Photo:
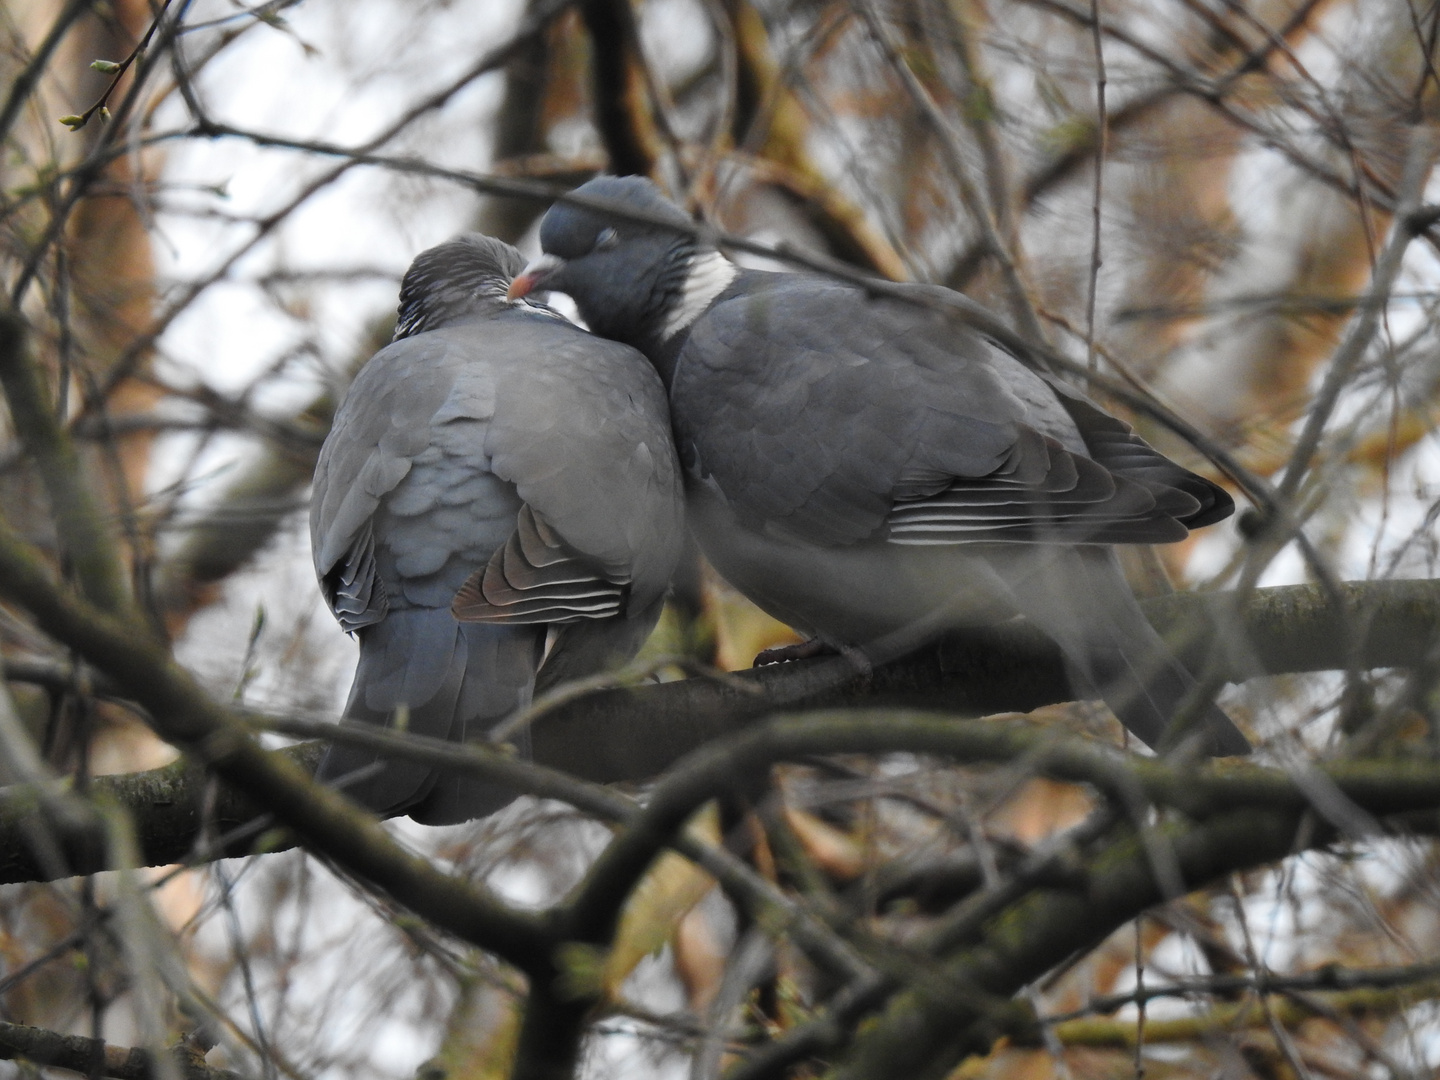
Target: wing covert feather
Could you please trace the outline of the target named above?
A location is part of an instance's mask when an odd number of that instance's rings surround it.
[[[859,287],[809,275],[744,272],[733,291],[696,322],[678,355],[675,372],[676,431],[688,468],[724,496],[741,520],[765,533],[832,547],[881,538],[904,544],[984,543],[1000,540],[1073,543],[1168,542],[1228,512],[1226,494],[1155,452],[1128,427],[1067,388],[1063,391],[963,324],[923,305],[868,295]]]
[[[510,481],[533,512],[530,539],[556,540],[568,556],[589,560],[598,579],[630,586],[627,603],[646,608],[667,586],[683,534],[681,482],[670,433],[664,388],[651,365],[627,346],[590,336],[568,324],[556,323],[546,342],[544,364],[528,361],[510,366],[497,394],[495,417],[486,430],[485,449],[496,474]]]

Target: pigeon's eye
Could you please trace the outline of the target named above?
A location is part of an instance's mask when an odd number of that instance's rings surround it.
[[[605,227],[598,235],[595,242],[594,250],[599,251],[608,249],[614,247],[619,239],[617,230],[612,227]]]

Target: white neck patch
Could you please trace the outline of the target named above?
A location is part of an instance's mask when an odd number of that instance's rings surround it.
[[[730,284],[738,274],[739,268],[716,250],[696,255],[687,274],[679,302],[667,318],[662,329],[662,340],[667,340],[691,325]]]
[[[563,313],[554,309],[547,305],[538,303],[524,296],[515,300],[506,302],[511,306],[533,314],[542,315],[558,321],[570,322]]]

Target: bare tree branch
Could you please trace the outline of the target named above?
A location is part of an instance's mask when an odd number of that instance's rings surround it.
[[[9,309],[0,311],[0,382],[9,405],[12,422],[34,458],[49,497],[61,549],[73,568],[83,593],[98,607],[116,614],[128,606],[128,593],[115,542],[102,523],[100,510],[86,485],[78,454],[61,424],[29,351],[29,330],[19,313]]]
[[[819,1054],[830,1058],[855,1035],[856,1042],[830,1077],[846,1080],[892,1075],[941,1075],[966,1055],[985,1052],[998,1035],[1022,1036],[1036,1029],[1029,1008],[1015,1003],[992,1009],[977,1008],[974,995],[991,994],[1003,1000],[1078,950],[1091,948],[1116,928],[1166,896],[1139,837],[1120,841],[1076,868],[1073,877],[1035,889],[988,925],[982,941],[944,961],[933,980],[912,985],[891,999],[877,1020],[856,1034],[858,1015],[828,1016],[796,1028],[732,1071],[727,1080],[779,1078],[790,1064]],[[1172,826],[1161,831],[1186,889],[1196,888],[1234,871],[1271,862],[1297,850],[1322,846],[1333,834],[1303,827],[1304,813],[1247,808],[1217,815],[1196,826]],[[970,996],[956,996],[954,987],[971,987]]]
[[[22,1061],[92,1077],[104,1077],[116,1080],[150,1080],[163,1075],[149,1049],[116,1046],[79,1035],[68,1035],[31,1026],[0,1022],[0,1059]],[[184,1080],[242,1080],[243,1074],[227,1069],[205,1066],[202,1053],[183,1043],[172,1050],[173,1065]]]
[[[878,669],[864,681],[841,658],[801,661],[732,675],[760,691],[744,692],[729,682],[697,678],[662,685],[597,691],[566,702],[539,717],[532,734],[536,767],[480,749],[469,751],[382,731],[350,729],[277,719],[270,728],[304,738],[333,737],[389,750],[402,758],[475,769],[479,775],[619,820],[623,799],[609,808],[584,784],[650,779],[714,737],[743,730],[768,714],[783,710],[886,705],[943,709],[957,716],[1028,710],[1071,696],[1056,648],[1035,631],[1017,624],[982,634],[956,635]],[[1178,594],[1145,602],[1153,622],[1199,657],[1212,653],[1216,637],[1234,641],[1238,633],[1255,651],[1227,650],[1241,662],[1231,677],[1343,668],[1347,664],[1342,628],[1353,632],[1366,667],[1405,667],[1427,662],[1440,624],[1440,581],[1396,581],[1347,584],[1343,610],[1328,601],[1319,585],[1257,589],[1242,628],[1228,627],[1226,594]],[[181,861],[191,852],[201,832],[205,782],[203,772],[183,762],[149,772],[95,779],[96,788],[134,813],[150,866]],[[44,874],[23,841],[25,801],[0,793],[0,882],[43,879]],[[255,819],[255,805],[223,785],[212,819],[222,833]],[[11,665],[6,677],[62,687],[73,685],[69,668],[33,662]],[[312,770],[320,750],[314,744],[291,751]],[[96,686],[110,695],[123,690],[118,671]],[[100,869],[72,851],[74,872]],[[251,850],[253,837],[227,853]],[[1180,786],[1198,800],[1203,789]],[[277,849],[274,836],[265,838],[266,850]]]
[[[1071,1014],[1042,1018],[1045,1023],[1064,1024],[1087,1015],[1112,1013],[1128,1004],[1163,998],[1201,994],[1231,995],[1247,991],[1270,994],[1298,992],[1354,990],[1366,991],[1381,990],[1434,982],[1440,978],[1440,963],[1422,963],[1408,966],[1365,969],[1329,965],[1301,975],[1289,976],[1264,975],[1259,977],[1219,975],[1198,979],[1186,979],[1125,994],[1109,995],[1092,999],[1084,1009]],[[1422,990],[1428,996],[1440,996],[1440,986]]]
[[[292,760],[260,748],[237,719],[211,700],[150,635],[76,600],[54,586],[39,558],[7,528],[0,528],[0,595],[29,609],[42,629],[104,671],[148,711],[162,737],[190,753],[221,777],[259,802],[306,841],[354,873],[384,889],[398,901],[465,939],[506,957],[522,967],[549,963],[549,938],[540,920],[507,907],[484,889],[442,873],[395,843],[377,824],[334,793],[315,786]]]
[[[1255,1000],[1218,1005],[1206,1013],[1193,1017],[1147,1020],[1144,1030],[1145,1042],[1180,1042],[1211,1037],[1230,1037],[1247,1028],[1264,1028],[1272,1021],[1286,1028],[1318,1016],[1391,1017],[1417,1004],[1440,997],[1440,982],[1415,980],[1412,984],[1386,989],[1367,988],[1319,996],[1293,995],[1270,1004],[1268,1010]],[[1066,1047],[1133,1049],[1137,1043],[1137,1024],[1125,1021],[1080,1019],[1063,1022],[1055,1027],[1055,1037]],[[1032,1041],[1017,1035],[1017,1041]]]

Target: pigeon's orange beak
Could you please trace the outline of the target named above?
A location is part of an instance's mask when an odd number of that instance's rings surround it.
[[[506,293],[507,300],[514,301],[525,297],[542,284],[545,278],[565,265],[564,260],[549,254],[544,254],[528,264],[512,281]]]

